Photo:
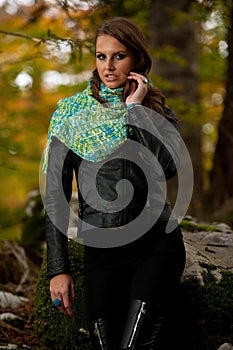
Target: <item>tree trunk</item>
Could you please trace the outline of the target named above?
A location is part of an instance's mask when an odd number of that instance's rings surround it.
[[[213,163],[213,167],[210,173],[210,187],[207,195],[209,213],[213,215],[223,214],[227,214],[227,211],[231,216],[231,225],[233,222],[233,7],[232,5],[231,20],[231,25],[228,32],[228,48],[229,50],[226,89],[226,93],[223,114],[218,127],[218,140],[216,146]]]
[[[172,50],[170,55],[162,58],[155,57],[153,63],[153,68],[152,73],[169,82],[169,88],[162,89],[168,99],[172,99],[177,104],[178,99],[182,98],[182,108],[177,108],[171,104],[171,107],[177,112],[181,127],[181,133],[192,160],[194,173],[194,188],[192,200],[189,209],[189,213],[193,215],[200,215],[201,208],[203,187],[202,182],[202,163],[201,140],[201,126],[196,123],[199,104],[198,83],[198,46],[196,38],[196,24],[192,17],[192,1],[188,0],[151,0],[150,20],[151,46],[157,53],[164,52],[168,47]],[[195,115],[188,116],[191,110],[195,110]],[[171,181],[169,192],[174,186]]]

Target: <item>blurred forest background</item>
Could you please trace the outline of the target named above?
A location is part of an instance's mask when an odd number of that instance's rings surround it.
[[[94,49],[93,42],[95,30],[105,18],[116,16],[124,16],[132,20],[143,29],[148,41],[153,60],[153,68],[150,76],[152,80],[166,95],[167,102],[176,112],[180,121],[182,135],[191,156],[194,170],[194,191],[188,213],[202,220],[220,220],[232,225],[233,220],[233,57],[232,0],[95,0],[89,1],[67,0],[0,0],[0,182],[1,186],[0,207],[0,239],[16,239],[20,237],[25,207],[29,192],[39,188],[39,166],[46,139],[49,121],[59,99],[72,95],[84,88],[94,66]]]

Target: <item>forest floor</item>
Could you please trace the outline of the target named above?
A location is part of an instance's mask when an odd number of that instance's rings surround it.
[[[14,309],[15,310],[9,309],[1,309],[1,313],[12,313],[20,319],[16,319],[10,323],[4,321],[0,321],[0,349],[18,349],[16,350],[29,349],[41,350],[48,349],[41,345],[39,341],[36,337],[34,333],[33,326],[33,300],[28,300],[30,301],[26,303],[22,303],[19,307]]]
[[[43,347],[35,335],[33,327],[34,313],[34,301],[36,290],[36,283],[41,264],[41,256],[33,251],[24,250],[21,246],[9,241],[1,242],[0,257],[0,292],[3,300],[0,300],[0,349],[15,349],[19,350],[26,349],[40,350],[48,349],[47,347]],[[14,296],[17,296],[25,298],[28,300],[14,305],[7,305],[4,299],[4,293],[10,293]],[[22,277],[26,272],[27,280],[22,283]],[[7,321],[4,316],[15,317]]]

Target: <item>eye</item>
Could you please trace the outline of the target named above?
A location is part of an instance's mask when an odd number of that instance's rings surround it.
[[[97,59],[102,60],[106,59],[105,58],[105,55],[100,53],[96,55]]]
[[[126,56],[126,55],[122,53],[119,53],[115,55],[115,59],[120,60],[124,59]]]

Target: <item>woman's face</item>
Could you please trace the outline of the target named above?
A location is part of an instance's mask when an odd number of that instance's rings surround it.
[[[113,37],[109,35],[102,35],[97,38],[96,45],[96,65],[100,79],[107,87],[112,89],[124,86],[128,79],[127,77],[134,66],[134,58],[132,53],[122,44],[118,40]]]

